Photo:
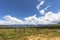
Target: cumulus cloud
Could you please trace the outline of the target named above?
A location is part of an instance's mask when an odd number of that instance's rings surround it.
[[[18,24],[22,24],[25,23],[21,20],[14,17],[9,16],[11,15],[6,15],[5,17],[4,15],[4,20],[0,20],[0,25],[9,25]]]
[[[26,25],[24,24],[28,25],[32,25],[45,24],[55,24],[60,23],[60,12],[54,13],[51,11],[47,12],[44,16],[38,17],[36,16],[38,15],[35,15],[24,18],[24,20],[19,19],[11,16],[9,15],[4,16],[4,20],[0,20],[0,25],[12,25],[17,24],[22,25],[22,24]]]
[[[30,25],[36,25],[37,19],[36,15],[32,15],[34,16],[26,17],[24,20],[26,21],[24,22]]]
[[[46,16],[44,16],[40,19],[44,20],[44,22],[43,20],[44,24],[55,24],[60,23],[59,19],[60,21],[60,12],[56,13],[54,13],[51,11],[48,12],[44,15]],[[41,22],[41,24],[42,24],[42,23]]]
[[[44,16],[38,17],[36,15],[25,18],[25,22],[28,24],[35,24],[33,25],[42,24],[55,24],[60,23],[59,19],[60,21],[60,12],[56,13],[51,12],[53,11],[48,11],[50,12],[47,12]]]

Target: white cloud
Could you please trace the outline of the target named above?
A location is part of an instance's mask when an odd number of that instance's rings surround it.
[[[54,13],[51,11],[48,12],[44,15],[46,16],[37,17],[36,15],[25,18],[25,22],[28,24],[36,24],[34,25],[41,24],[55,24],[60,23],[60,12]]]
[[[11,15],[8,15],[4,16],[4,18],[6,20],[0,20],[0,25],[9,25],[17,24],[21,24],[25,23],[21,20],[14,17],[9,16]]]
[[[60,21],[60,12],[56,13],[54,13],[50,11],[48,12],[47,12],[45,16],[39,17],[34,16],[33,18],[33,16],[26,18],[30,20],[26,20],[30,22],[28,24],[33,21],[35,24],[55,24],[60,23],[59,19]]]
[[[42,1],[41,0],[40,5],[43,5],[44,3],[44,1]]]
[[[41,15],[44,15],[45,14],[45,10],[43,9],[39,11]]]
[[[44,15],[46,10],[51,6],[49,5],[43,9],[41,9],[41,6],[43,6],[45,1],[46,0],[40,0],[42,1],[39,0],[40,3],[36,6],[37,9],[41,15]]]
[[[40,6],[44,5],[44,1],[42,1],[36,6],[37,10],[40,10]]]
[[[51,5],[49,5],[45,8],[43,9],[47,10]]]
[[[54,13],[51,11],[47,12],[44,16],[38,17],[36,16],[38,15],[35,15],[24,18],[24,20],[18,19],[9,15],[4,16],[4,20],[0,20],[0,25],[10,25],[19,24],[19,25],[23,24],[32,25],[45,24],[55,24],[60,23],[60,12]]]
[[[53,24],[60,23],[59,19],[60,21],[60,12],[56,13],[54,13],[50,11],[48,12],[47,12],[45,16],[40,19],[45,20],[42,22],[47,22],[44,24],[48,23],[46,24],[51,24],[52,23]]]
[[[44,15],[45,11],[44,9],[40,9],[42,8],[40,7],[44,5],[44,1],[41,1],[36,7],[40,14],[43,15]],[[45,7],[45,9],[46,9],[46,8]]]
[[[36,21],[37,19],[36,15],[34,15],[29,17],[28,17],[24,19],[26,24],[30,25],[34,24],[32,25],[36,25]]]

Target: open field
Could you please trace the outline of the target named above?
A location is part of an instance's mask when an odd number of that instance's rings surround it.
[[[14,28],[0,28],[0,40],[60,40],[60,29],[56,28],[58,29],[55,28],[55,30],[53,27],[49,29],[49,27],[40,27],[42,28],[38,27],[22,27],[16,28],[18,27]]]

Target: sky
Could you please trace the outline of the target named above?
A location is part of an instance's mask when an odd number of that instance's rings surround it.
[[[0,19],[2,16],[9,15],[19,18],[23,18],[22,19],[26,17],[31,16],[35,14],[37,14],[38,11],[37,11],[35,7],[36,7],[37,3],[37,0],[0,0]]]
[[[60,5],[60,0],[0,0],[0,25],[14,25],[18,24],[19,25],[34,25],[45,24],[43,25],[48,24],[55,24],[60,23],[60,7],[59,3]]]

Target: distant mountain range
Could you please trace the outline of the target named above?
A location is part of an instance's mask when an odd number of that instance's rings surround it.
[[[15,27],[38,27],[49,26],[60,26],[60,22],[59,24],[55,24],[43,25],[0,25],[1,26],[5,26],[12,27],[10,26]]]
[[[0,25],[1,26],[14,26],[12,27],[19,26],[41,26],[39,27],[44,26],[60,26],[60,22],[59,24],[54,24],[42,25],[41,24],[37,25]]]

